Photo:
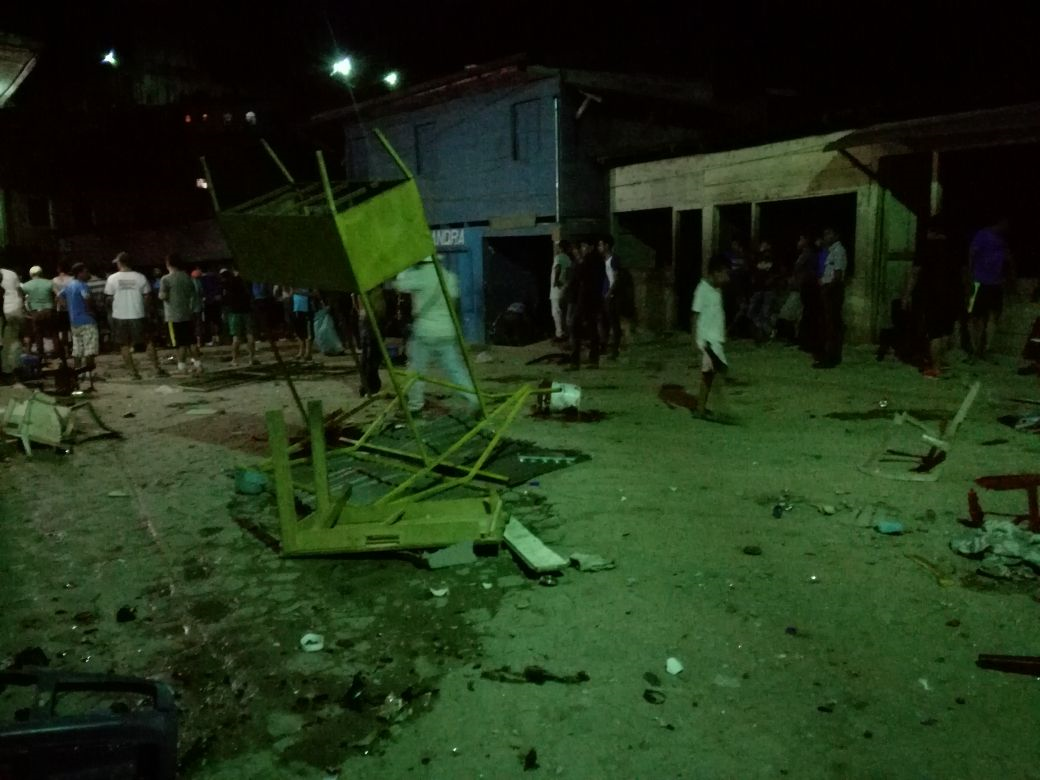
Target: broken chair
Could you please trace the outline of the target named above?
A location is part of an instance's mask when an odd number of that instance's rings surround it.
[[[884,478],[907,481],[936,481],[941,473],[942,466],[949,454],[956,434],[971,408],[980,389],[980,382],[975,382],[971,386],[953,418],[939,429],[935,429],[906,412],[899,412],[894,415],[892,427],[887,430],[881,446],[858,469],[864,473]],[[912,428],[920,432],[920,436],[914,439],[928,445],[927,451],[917,453],[897,448],[897,437],[902,436],[905,443],[907,431]],[[916,446],[912,442],[909,447]]]

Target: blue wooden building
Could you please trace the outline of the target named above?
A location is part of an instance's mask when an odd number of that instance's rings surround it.
[[[380,128],[415,174],[438,250],[460,279],[463,326],[469,341],[487,341],[496,320],[512,303],[523,303],[541,335],[549,335],[549,280],[554,240],[598,236],[610,229],[607,160],[619,155],[687,143],[696,135],[699,114],[712,98],[703,85],[588,71],[575,71],[538,66],[518,57],[470,69],[313,118],[316,123],[341,122],[345,133],[344,167],[348,178],[361,180],[395,176],[397,171],[370,131]]]

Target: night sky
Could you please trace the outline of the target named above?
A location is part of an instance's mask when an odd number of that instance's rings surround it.
[[[832,109],[876,106],[881,112],[910,113],[925,107],[941,110],[1035,99],[1040,67],[1036,14],[1025,3],[937,2],[876,2],[740,1],[708,3],[550,3],[510,0],[422,3],[386,0],[261,0],[249,3],[238,0],[101,0],[94,2],[38,0],[5,12],[0,28],[43,40],[51,66],[59,63],[72,81],[80,68],[91,68],[109,46],[125,52],[134,46],[171,47],[191,52],[197,64],[215,81],[246,93],[291,101],[304,111],[346,103],[346,90],[327,76],[336,51],[354,55],[360,69],[355,87],[360,95],[372,94],[381,73],[391,67],[401,70],[408,83],[524,51],[547,63],[709,78],[723,97],[766,93]]]

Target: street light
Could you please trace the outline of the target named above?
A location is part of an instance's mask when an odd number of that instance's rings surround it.
[[[350,57],[343,57],[333,63],[331,75],[346,78],[350,75],[353,67]]]
[[[382,80],[388,88],[393,89],[399,85],[400,79],[400,74],[396,71],[390,71],[384,75]]]
[[[103,57],[101,61],[102,64],[106,64],[114,67],[118,66],[118,60],[114,49],[110,49]]]

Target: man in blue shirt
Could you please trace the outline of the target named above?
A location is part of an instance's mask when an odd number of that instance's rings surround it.
[[[298,348],[297,359],[306,362],[311,360],[313,340],[313,314],[310,291],[304,288],[294,288],[292,295],[292,314],[294,331],[298,342]]]
[[[1011,258],[1006,238],[1009,225],[1007,217],[1002,216],[991,225],[977,232],[970,245],[969,258],[972,283],[968,305],[975,358],[984,358],[987,345],[987,328],[992,318],[995,328],[1002,312],[1005,279],[1012,276]]]
[[[71,269],[73,279],[60,293],[61,298],[65,301],[70,321],[72,341],[72,354],[76,368],[84,366],[93,373],[95,367],[95,358],[99,351],[99,334],[89,287],[87,281],[91,275],[84,263],[76,263]]]

